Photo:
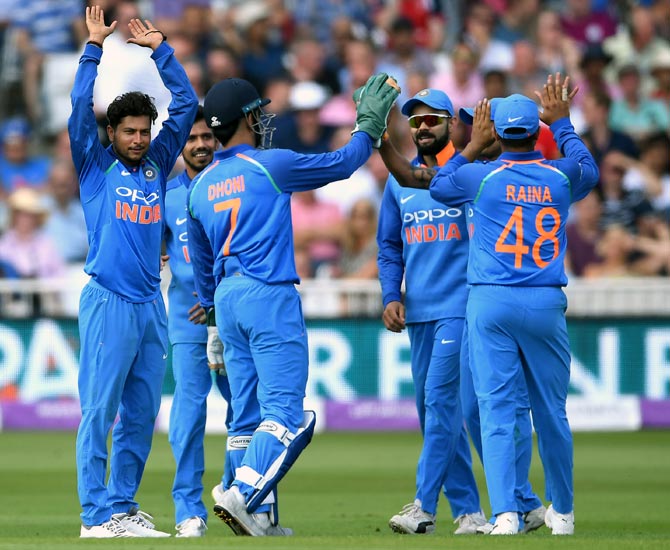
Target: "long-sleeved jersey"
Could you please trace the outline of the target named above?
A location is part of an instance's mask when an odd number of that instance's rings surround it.
[[[236,271],[269,284],[300,283],[295,266],[290,203],[291,193],[318,188],[330,182],[347,178],[368,159],[371,152],[371,139],[363,132],[356,132],[348,144],[334,152],[310,155],[283,149],[260,150],[247,145],[239,145],[215,153],[213,162],[195,178],[189,193],[189,249],[194,267],[196,287],[202,306],[212,306],[214,290],[221,278]]]
[[[599,175],[597,165],[589,151],[575,132],[568,118],[563,118],[552,124],[551,129],[561,152],[566,157],[556,160],[546,160],[536,151],[520,153],[503,153],[495,162],[470,164],[460,155],[452,160],[463,165],[454,171],[441,170],[431,181],[430,192],[435,199],[457,205],[472,201],[475,229],[471,242],[470,260],[468,264],[468,284],[486,284],[533,286],[565,286],[567,282],[564,266],[566,243],[565,229],[570,205],[586,196],[597,183]]]
[[[379,276],[384,307],[391,301],[401,301],[401,286],[404,275],[405,282],[406,323],[424,322],[449,317],[464,317],[467,298],[466,276],[469,241],[464,208],[451,206],[437,201],[431,197],[429,191],[402,187],[393,176],[389,176],[383,195],[380,211],[377,236],[379,251],[378,256]],[[420,165],[420,159],[416,157],[411,164]],[[450,143],[450,151],[456,152]]]
[[[187,224],[188,212],[186,201],[188,189],[192,182],[185,171],[178,176],[168,181],[165,199],[165,234],[166,250],[170,258],[169,263],[172,277],[168,290],[168,296],[170,313],[168,317],[168,334],[171,344],[180,343],[203,343],[207,341],[207,331],[205,326],[192,323],[188,319],[188,311],[198,299],[194,296],[195,288],[193,277],[193,268],[189,257]]]
[[[131,302],[142,303],[154,299],[160,291],[160,250],[163,233],[163,212],[167,177],[188,138],[198,105],[198,100],[183,69],[174,56],[174,50],[164,42],[152,54],[162,80],[172,95],[168,118],[139,166],[126,166],[115,154],[111,144],[106,150],[100,142],[93,107],[93,89],[102,50],[96,46],[87,45],[81,57],[71,96],[72,112],[68,124],[73,160],[79,176],[81,199],[88,229],[89,251],[84,269],[97,283]]]

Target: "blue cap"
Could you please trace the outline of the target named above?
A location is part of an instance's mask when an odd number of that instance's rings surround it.
[[[473,125],[474,108],[460,108],[459,113],[459,117],[461,121],[468,125]],[[489,102],[491,109],[491,120],[494,120],[496,107],[504,98],[492,98]]]
[[[440,90],[427,88],[420,91],[412,98],[410,99],[402,106],[401,111],[403,115],[410,116],[415,106],[419,104],[423,104],[434,109],[448,112],[451,117],[454,113],[454,111],[452,103],[447,94]]]
[[[3,143],[12,138],[17,138],[27,139],[30,135],[30,126],[26,118],[20,117],[14,117],[5,121],[0,128],[0,139]]]
[[[495,130],[499,136],[505,139],[524,139],[530,137],[538,131],[539,127],[539,110],[537,104],[531,99],[520,94],[513,94],[499,101],[496,107],[494,119]]]

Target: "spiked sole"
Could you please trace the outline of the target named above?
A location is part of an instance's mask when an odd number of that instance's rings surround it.
[[[246,530],[242,524],[222,506],[220,504],[216,504],[213,509],[216,516],[229,526],[236,536],[252,536],[252,534]]]

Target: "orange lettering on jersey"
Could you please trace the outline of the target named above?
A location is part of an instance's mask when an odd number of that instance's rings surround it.
[[[425,224],[422,226],[405,227],[405,237],[408,244],[426,243],[436,241],[446,241],[454,239],[459,240],[462,238],[460,230],[457,223],[452,223],[447,226],[443,224],[436,225],[432,224]]]
[[[190,257],[189,253],[188,248],[185,244],[182,248],[183,253],[185,260],[186,263],[190,263]]]
[[[223,181],[212,184],[208,187],[208,200],[211,201],[233,194],[241,193],[245,191],[244,175],[240,175],[232,178],[227,178]]]
[[[547,186],[521,186],[517,188],[512,185],[508,185],[506,188],[506,200],[512,202],[542,203],[547,202],[553,202],[551,195],[550,188]]]
[[[128,221],[133,223],[146,224],[159,223],[162,219],[160,203],[153,206],[133,204],[117,200],[115,204],[115,217],[124,221]]]

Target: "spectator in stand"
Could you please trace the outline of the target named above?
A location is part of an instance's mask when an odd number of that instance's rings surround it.
[[[9,212],[10,216],[9,228],[0,238],[0,260],[10,265],[16,272],[20,278],[44,278],[57,277],[63,274],[65,269],[65,263],[51,236],[44,231],[44,225],[49,212],[43,201],[43,197],[40,192],[33,188],[26,187],[18,189],[11,194],[8,199]]]
[[[276,132],[273,139],[275,148],[291,149],[300,153],[311,154],[328,152],[333,128],[320,124],[319,119],[320,110],[326,102],[329,94],[326,88],[312,81],[302,81],[293,85],[289,94],[289,105],[290,111],[284,115],[276,119]]]
[[[529,40],[521,40],[513,43],[514,63],[512,69],[509,73],[509,81],[510,89],[515,90],[519,93],[528,97],[534,97],[534,91],[542,88],[546,80],[547,71],[540,67],[536,52],[537,44]],[[474,100],[469,106],[477,103]]]
[[[663,102],[666,108],[670,110],[670,47],[662,50],[659,50],[651,61],[650,70],[654,83],[650,97],[653,99]]]
[[[311,36],[297,37],[291,42],[285,63],[286,68],[290,78],[296,82],[313,81],[327,88],[330,94],[339,93],[340,85],[336,68],[333,62],[329,62],[327,54],[326,45],[320,42]]]
[[[580,135],[596,161],[600,165],[604,156],[608,151],[617,150],[629,157],[637,158],[639,153],[638,148],[633,139],[625,133],[612,129],[609,124],[609,119],[612,101],[610,97],[606,92],[599,90],[590,90],[584,97],[582,110],[585,121],[585,131]]]
[[[285,54],[284,46],[275,34],[270,22],[271,13],[266,2],[262,0],[251,0],[235,7],[234,21],[240,35],[243,49],[239,52],[242,76],[253,84],[260,92],[264,91],[269,80],[284,73],[283,58]]]
[[[5,121],[0,127],[0,198],[5,197],[18,188],[27,186],[41,189],[45,187],[52,161],[49,157],[31,154],[31,128],[26,118],[16,117]]]
[[[240,76],[241,72],[238,56],[233,49],[227,46],[214,46],[208,50],[205,59],[205,73],[207,80],[207,89],[217,82],[229,78],[236,78]]]
[[[660,101],[652,99],[641,89],[641,76],[637,61],[629,61],[620,66],[618,73],[618,79],[621,92],[621,97],[613,101],[609,115],[609,123],[612,129],[626,133],[638,142],[654,132],[659,131],[667,132],[670,128],[670,113],[664,104]]]
[[[342,238],[342,254],[335,271],[335,277],[350,279],[376,279],[378,275],[377,257],[378,247],[376,239],[377,225],[377,212],[376,205],[367,199],[360,199],[355,202],[350,211],[343,229]]]
[[[624,227],[618,224],[613,224],[606,227],[602,235],[596,244],[596,251],[599,259],[596,262],[587,264],[584,268],[583,272],[583,276],[589,278],[616,277],[629,276],[633,275],[628,258],[633,251],[633,237]]]
[[[342,91],[330,99],[323,107],[321,113],[321,122],[333,126],[351,126],[355,120],[355,107],[352,97],[354,91],[365,84],[369,76],[376,72],[377,62],[377,55],[373,45],[368,39],[355,39],[346,44],[345,65],[340,72],[339,78]]]
[[[654,213],[667,222],[670,222],[670,160],[669,156],[670,146],[670,138],[666,132],[658,132],[647,137],[640,145],[640,155],[639,162],[632,158],[625,159],[628,169],[624,181],[624,188],[629,189],[642,190],[652,205]]]
[[[23,60],[23,79],[26,111],[31,121],[35,124],[39,123],[40,131],[56,131],[52,122],[60,114],[57,110],[64,105],[66,112],[69,105],[69,92],[74,74],[67,70],[72,64],[71,55],[77,56],[77,52],[87,35],[80,0],[64,0],[44,2],[32,0],[16,3],[11,23],[16,30],[16,43]],[[67,115],[65,115],[62,126],[66,125]]]
[[[344,219],[337,204],[319,200],[314,190],[295,192],[291,198],[291,214],[293,226],[293,238],[296,248],[307,247],[310,258],[311,268],[317,277],[330,277],[333,273],[341,255],[340,236],[343,230]]]
[[[601,225],[605,228],[611,225],[619,225],[630,233],[635,233],[639,222],[641,218],[653,212],[653,208],[642,190],[638,189],[629,190],[624,187],[624,178],[630,166],[630,160],[618,151],[610,151],[604,155],[600,167],[600,180],[599,184],[603,199],[603,207],[601,219]]]
[[[498,14],[497,22],[494,28],[493,35],[496,39],[512,44],[516,43],[520,40],[526,40],[532,38],[532,31],[534,27],[536,17],[540,7],[540,0],[507,0],[501,7]]]
[[[456,111],[462,107],[476,104],[483,96],[483,86],[481,77],[478,71],[479,57],[473,47],[464,42],[460,42],[454,48],[449,59],[450,65],[438,69],[430,80],[430,88],[442,90],[451,98]]]
[[[649,7],[636,3],[631,9],[625,24],[621,25],[617,33],[604,41],[603,46],[606,51],[614,57],[613,67],[608,70],[608,78],[612,83],[616,83],[617,79],[616,69],[623,64],[633,60],[640,73],[641,81],[641,88],[643,93],[650,93],[653,85],[650,73],[651,62],[659,50],[667,49],[668,45],[665,40],[656,35],[653,16]]]
[[[580,51],[578,46],[571,38],[564,35],[561,29],[560,15],[556,12],[551,10],[543,10],[538,14],[535,34],[535,51],[539,66],[546,74],[560,72],[564,74],[575,74],[580,56]]]
[[[45,203],[50,213],[45,225],[45,231],[54,241],[64,261],[69,264],[84,262],[88,252],[88,236],[85,219],[79,196],[78,180],[71,160],[63,158],[57,158],[52,166],[49,174],[47,192]]]
[[[576,78],[574,83],[574,87],[579,87],[579,92],[574,98],[573,103],[583,109],[585,99],[590,91],[606,93],[609,97],[615,97],[618,93],[618,88],[607,81],[605,77],[605,69],[612,60],[612,56],[604,51],[601,44],[589,44],[583,51],[579,63],[579,70],[575,72]]]
[[[479,69],[484,72],[492,70],[507,71],[512,68],[514,60],[511,44],[494,38],[492,34],[496,17],[492,7],[486,2],[478,1],[471,4],[465,16],[464,23],[464,41],[472,45],[480,54]],[[485,96],[488,97],[504,97],[503,95]]]
[[[369,0],[302,0],[295,4],[293,15],[295,21],[297,34],[307,33],[312,34],[322,43],[327,43],[331,36],[331,24],[342,17],[346,17],[363,27],[365,35],[372,29],[373,23],[370,17],[372,12]]]
[[[561,4],[560,21],[562,30],[565,35],[573,40],[582,48],[592,44],[601,44],[603,40],[615,34],[617,29],[617,20],[609,11],[595,10],[591,0],[564,0]]]
[[[670,227],[667,222],[667,218],[663,219],[657,216],[646,216],[638,226],[638,234],[633,239],[633,257],[631,261],[631,269],[636,275],[649,276],[670,276]]]
[[[388,46],[379,59],[378,69],[391,75],[396,79],[402,91],[398,101],[402,103],[412,97],[408,92],[406,84],[409,71],[417,71],[427,75],[434,73],[435,69],[432,56],[426,49],[417,45],[415,38],[415,26],[412,20],[403,16],[398,16],[392,21],[388,30]]]
[[[600,220],[602,207],[600,194],[597,190],[593,190],[582,200],[574,204],[570,222],[566,228],[567,243],[566,260],[566,271],[575,276],[583,277],[586,266],[599,263],[601,260],[596,250],[596,246],[603,234],[600,224]]]

